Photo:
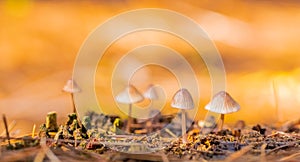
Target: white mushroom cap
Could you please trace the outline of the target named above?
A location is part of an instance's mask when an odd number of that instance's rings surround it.
[[[210,111],[222,114],[227,114],[235,112],[239,110],[240,109],[240,105],[226,92],[224,91],[220,91],[220,92],[216,94],[210,102],[210,103],[205,106],[205,110],[206,109]]]
[[[136,103],[141,101],[145,98],[143,96],[134,86],[130,85],[128,86],[121,92],[115,97],[115,100],[120,103],[129,104]]]
[[[152,100],[157,100],[159,98],[158,95],[157,91],[156,86],[155,86],[151,84],[151,86],[150,84],[147,90],[144,94],[144,97]]]
[[[81,90],[77,84],[73,79],[70,79],[70,81],[69,79],[63,89],[63,91],[70,93],[77,93],[81,91]]]
[[[172,107],[180,109],[193,109],[194,107],[194,103],[190,93],[189,93],[187,89],[183,88],[179,90],[178,90],[173,97],[171,105]]]

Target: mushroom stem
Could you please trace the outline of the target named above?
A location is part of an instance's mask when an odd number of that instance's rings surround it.
[[[184,109],[181,110],[182,114],[182,139],[183,143],[187,143],[186,128],[186,113]]]
[[[132,119],[131,115],[132,111],[132,104],[129,104],[128,118],[128,120],[126,130],[129,134],[130,132],[131,125],[132,123]]]
[[[73,93],[69,93],[71,94],[72,103],[73,109],[73,113],[77,114],[76,111],[77,113],[74,101],[74,97]]]
[[[225,116],[224,114],[221,114],[221,123],[220,130],[224,129],[223,128],[223,127]]]

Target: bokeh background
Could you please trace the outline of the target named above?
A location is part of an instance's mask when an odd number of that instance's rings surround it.
[[[32,125],[44,122],[45,115],[50,111],[57,111],[59,123],[64,122],[66,115],[72,111],[70,96],[61,90],[65,83],[72,75],[72,70],[77,53],[85,39],[96,27],[114,15],[133,9],[146,8],[163,8],[176,11],[189,17],[201,25],[214,41],[223,59],[227,75],[227,91],[241,104],[241,111],[227,116],[227,124],[233,123],[241,118],[250,124],[257,123],[275,123],[300,118],[300,45],[300,2],[291,0],[281,1],[258,1],[254,0],[214,1],[204,0],[199,2],[191,0],[183,1],[155,0],[150,2],[141,0],[85,1],[80,2],[62,1],[56,1],[2,0],[0,6],[0,113],[6,115],[10,122],[15,119],[17,123],[15,130],[24,133],[29,133]],[[99,64],[96,77],[96,92],[99,92],[99,99],[107,114],[119,114],[111,92],[109,88],[111,75],[115,62],[127,52],[137,46],[153,43],[165,45],[180,52],[191,64],[197,74],[201,88],[201,98],[197,119],[203,119],[206,113],[204,107],[209,101],[212,95],[209,74],[199,55],[185,42],[169,34],[150,31],[129,35],[112,44]],[[167,70],[157,66],[149,66],[139,70],[133,77],[132,82],[143,93],[150,83],[159,84],[164,88],[169,102],[172,95],[178,87],[173,75]],[[277,92],[277,105],[275,99],[274,88]],[[3,130],[3,124],[0,124],[0,129]],[[171,109],[164,113],[172,113]]]

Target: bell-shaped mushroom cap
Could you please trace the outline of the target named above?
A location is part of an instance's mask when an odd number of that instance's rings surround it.
[[[134,86],[130,85],[128,86],[121,92],[115,97],[116,101],[120,103],[129,104],[136,103],[141,101],[145,98],[143,96]]]
[[[156,86],[155,86],[151,84],[151,86],[150,84],[147,90],[144,94],[144,97],[152,100],[157,100],[158,98],[158,94],[156,88]]]
[[[226,92],[224,91],[220,91],[220,92],[216,94],[210,102],[210,103],[205,106],[205,110],[206,109],[210,111],[222,114],[226,114],[235,112],[239,110],[240,109],[240,105]]]
[[[63,91],[70,93],[76,93],[81,91],[81,90],[77,84],[73,79],[70,79],[70,81],[69,79],[63,89]]]
[[[172,107],[180,109],[193,109],[194,107],[194,103],[190,93],[189,93],[187,89],[183,88],[179,90],[178,90],[173,97],[171,105]]]

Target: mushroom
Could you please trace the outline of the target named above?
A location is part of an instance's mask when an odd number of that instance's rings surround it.
[[[189,110],[194,108],[194,103],[190,93],[189,93],[187,89],[183,88],[179,90],[174,94],[171,105],[174,109],[175,108],[181,109],[182,115],[182,133],[183,143],[185,143],[187,142],[186,129],[186,110]]]
[[[130,131],[130,128],[132,123],[132,119],[131,115],[132,111],[132,104],[135,103],[142,101],[144,98],[142,94],[132,85],[128,85],[125,89],[118,94],[115,99],[116,99],[117,102],[125,104],[129,104],[128,118],[128,122],[127,125],[126,130],[129,134]]]
[[[152,108],[152,104],[153,100],[157,100],[159,99],[158,95],[157,88],[155,85],[151,84],[148,87],[148,88],[144,94],[144,97],[150,100],[151,100],[151,105],[150,105],[151,107],[150,106],[149,118],[152,118],[156,116],[160,111],[151,111],[154,109],[150,109]]]
[[[151,100],[157,100],[159,98],[158,95],[157,91],[154,85],[153,86],[152,84],[148,86],[148,88],[144,94],[144,97]]]
[[[221,91],[215,95],[214,96],[212,100],[205,106],[205,109],[213,112],[221,114],[221,123],[220,130],[222,130],[224,122],[225,114],[227,114],[231,113],[236,112],[240,109],[240,105],[226,92],[225,91]]]
[[[63,89],[63,91],[71,94],[72,103],[73,107],[73,113],[76,113],[76,106],[75,108],[74,98],[73,94],[76,93],[80,92],[81,90],[77,84],[73,79],[69,79]]]

